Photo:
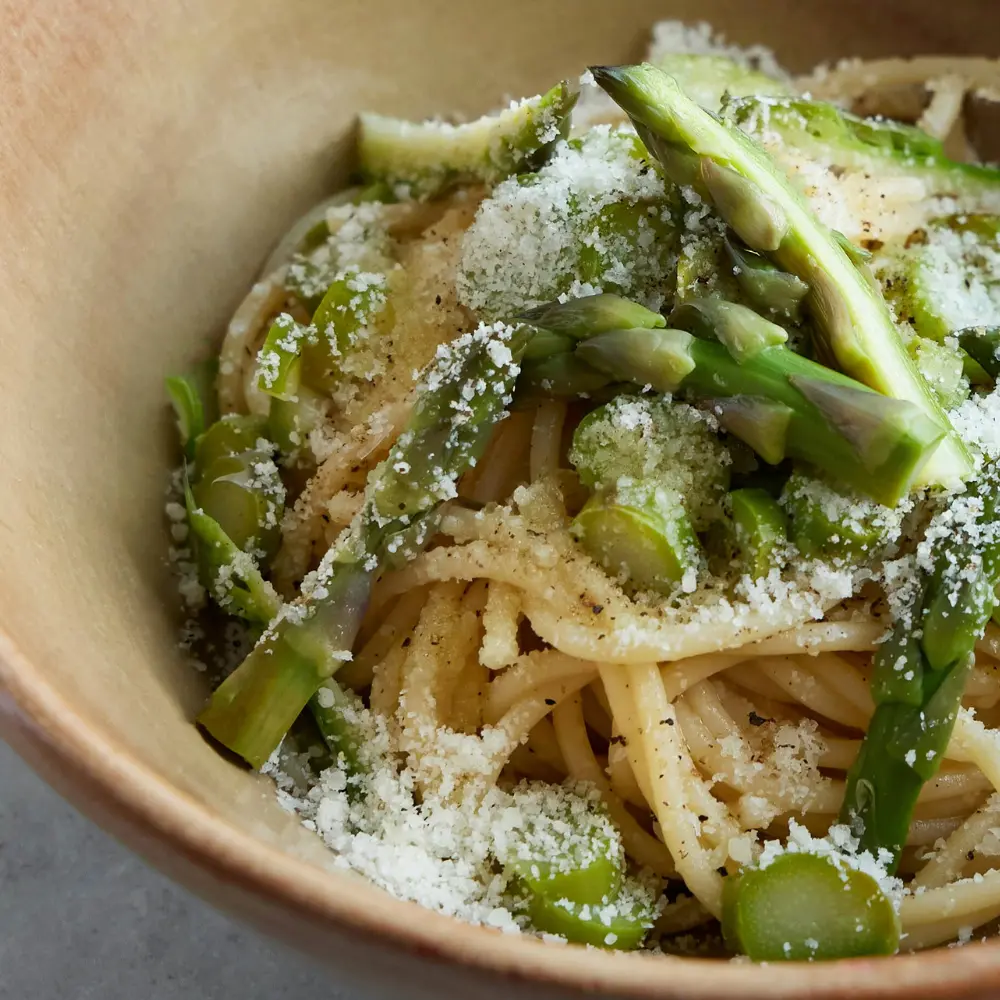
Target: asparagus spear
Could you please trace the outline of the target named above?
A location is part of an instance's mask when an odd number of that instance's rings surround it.
[[[389,560],[413,557],[433,532],[428,517],[441,502],[455,495],[456,479],[482,455],[494,424],[505,415],[522,355],[531,332],[528,326],[485,325],[442,348],[419,382],[413,415],[389,455],[370,476],[362,509],[304,586],[302,601],[284,608],[240,667],[222,683],[198,721],[215,738],[256,767],[263,765],[316,690],[349,656],[364,614],[375,574]]]
[[[193,459],[197,440],[206,429],[215,422],[218,417],[216,395],[214,386],[218,367],[218,359],[212,359],[199,365],[187,375],[169,377],[165,380],[167,392],[175,412],[179,437],[187,459]]]
[[[972,474],[972,458],[907,353],[869,271],[850,258],[841,241],[814,217],[802,198],[759,146],[737,129],[727,126],[686,97],[674,79],[652,65],[591,68],[596,80],[629,115],[644,142],[675,183],[694,186],[712,204],[742,240],[754,250],[768,255],[781,269],[797,276],[810,287],[805,300],[825,349],[846,373],[883,394],[907,401],[929,421],[942,427],[942,442],[918,473],[917,483],[958,485]]]
[[[613,379],[648,385],[660,392],[682,393],[710,407],[723,427],[749,445],[771,465],[788,457],[811,463],[837,480],[888,506],[895,506],[906,493],[945,432],[916,404],[876,393],[857,382],[779,346],[764,347],[738,363],[726,347],[670,328],[659,330],[638,329],[608,332],[579,343],[574,354]]]
[[[899,619],[889,640],[880,646],[875,658],[872,688],[876,709],[856,762],[849,773],[841,817],[851,824],[864,849],[889,851],[895,867],[904,844],[920,787],[937,772],[953,729],[976,641],[981,637],[996,604],[995,592],[1000,581],[1000,473],[992,463],[932,526],[924,545],[932,549],[934,570],[921,573],[908,613]]]
[[[733,238],[727,238],[724,242],[725,252],[733,273],[740,288],[755,308],[773,315],[776,319],[796,322],[800,319],[801,304],[809,289],[801,279],[776,267],[765,257],[740,244]]]

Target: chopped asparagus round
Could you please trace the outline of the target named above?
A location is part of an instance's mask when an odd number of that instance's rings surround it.
[[[626,580],[633,588],[669,593],[685,580],[691,584],[684,589],[692,589],[701,563],[701,548],[680,495],[651,483],[638,487],[621,488],[608,495],[598,491],[584,506],[572,523],[571,530],[585,548],[611,575]]]
[[[724,879],[722,927],[727,946],[759,962],[824,960],[896,953],[900,939],[900,922],[892,903],[871,875],[810,853],[785,853],[762,869],[747,869]]]
[[[650,908],[635,904],[629,905],[629,901],[613,898],[603,905],[581,904],[533,892],[528,899],[527,910],[532,925],[538,931],[561,936],[574,943],[621,950],[633,950],[641,945],[653,923]]]
[[[796,471],[787,481],[780,501],[790,517],[790,536],[801,553],[808,558],[838,558],[867,564],[880,555],[899,536],[901,519],[897,512],[869,500],[837,491],[818,479]]]
[[[212,466],[216,460],[251,451],[258,450],[258,442],[262,439],[266,439],[267,427],[266,419],[257,415],[247,415],[227,414],[215,422],[197,439],[195,451],[195,465],[200,472]]]

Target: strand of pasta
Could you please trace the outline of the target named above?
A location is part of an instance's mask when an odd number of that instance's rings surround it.
[[[518,627],[521,607],[520,594],[516,587],[506,583],[494,581],[489,584],[488,594],[483,616],[484,638],[479,655],[481,663],[491,670],[499,670],[512,664],[519,656]]]
[[[966,864],[974,857],[975,851],[992,827],[1000,827],[1000,796],[993,794],[987,803],[966,820],[961,826],[931,857],[922,870],[917,873],[910,885],[912,890],[922,886],[926,889],[938,888],[958,878]]]
[[[530,692],[566,678],[582,678],[581,686],[592,681],[597,674],[597,663],[577,659],[555,650],[532,651],[519,657],[517,663],[501,673],[494,676],[490,684],[486,714],[487,720],[500,718],[514,704],[525,697]]]
[[[552,716],[556,737],[570,776],[575,780],[589,783],[599,791],[611,817],[620,832],[625,850],[638,865],[645,867],[664,877],[674,877],[677,873],[673,860],[666,846],[644,830],[611,788],[602,768],[594,755],[583,718],[581,699],[574,695],[553,711]]]
[[[615,716],[619,720],[635,773],[641,787],[644,761],[649,761],[645,774],[650,788],[647,797],[658,821],[662,838],[667,845],[678,871],[690,890],[713,915],[720,916],[722,881],[717,869],[728,855],[728,840],[740,832],[722,806],[710,796],[695,768],[678,728],[675,708],[667,699],[656,663],[629,665],[624,669],[601,666],[601,676]],[[710,830],[727,848],[707,850],[699,837],[710,834]],[[706,799],[714,803],[714,809],[706,803]]]

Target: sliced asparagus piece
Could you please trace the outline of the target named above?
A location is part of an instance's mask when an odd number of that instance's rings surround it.
[[[733,532],[738,561],[743,571],[755,579],[767,577],[771,570],[780,567],[782,560],[782,550],[788,541],[788,519],[779,503],[764,490],[759,488],[743,488],[731,492],[727,498],[733,525]]]
[[[899,948],[900,922],[892,903],[871,875],[819,855],[802,852],[782,854],[761,869],[743,869],[739,874],[728,876],[724,882],[722,927],[725,940],[730,948],[759,962],[826,960],[871,955],[891,955]]]
[[[655,65],[673,77],[694,100],[709,111],[718,112],[727,96],[738,97],[749,95],[791,96],[795,93],[789,83],[739,63],[724,55],[685,53],[672,53],[659,56],[655,61]]]
[[[738,129],[728,127],[686,97],[674,79],[649,64],[638,66],[592,68],[596,80],[632,119],[641,138],[677,184],[694,184],[703,197],[707,197],[735,232],[752,249],[769,255],[778,267],[801,278],[809,287],[806,303],[824,347],[846,373],[879,392],[909,402],[943,430],[941,443],[917,472],[917,482],[957,486],[972,474],[972,459],[966,447],[952,429],[944,411],[918,373],[871,278],[848,255],[836,237],[818,221],[781,171],[773,164],[764,151]]]
[[[167,392],[175,412],[180,442],[189,461],[194,459],[196,442],[203,432],[218,419],[215,383],[218,367],[217,358],[196,366],[188,375],[168,377],[165,381]]]
[[[958,197],[966,210],[996,210],[1000,205],[1000,169],[953,161],[946,156],[942,143],[918,128],[882,118],[859,118],[828,103],[801,98],[772,99],[744,96],[726,102],[724,118],[767,145],[777,141],[821,164],[838,169],[870,173],[880,177],[902,176],[919,178],[925,184],[925,196]]]
[[[789,457],[813,464],[843,483],[888,506],[895,506],[905,496],[944,433],[940,425],[915,404],[876,393],[851,379],[780,347],[765,347],[740,365],[721,344],[696,338],[681,330],[612,331],[581,342],[574,354],[612,378],[650,386],[661,392],[680,392],[710,407],[722,426],[745,442],[771,465]]]
[[[928,541],[934,556],[933,571],[923,570],[907,613],[899,618],[890,639],[877,648],[871,689],[877,707],[855,763],[849,773],[841,817],[853,827],[864,849],[889,851],[896,865],[905,842],[916,800],[923,783],[936,775],[952,732],[977,640],[981,637],[996,604],[995,592],[1000,581],[1000,476],[991,462],[964,494],[957,497],[947,512],[931,523]]]
[[[669,595],[680,583],[685,591],[694,591],[702,562],[701,548],[680,494],[651,483],[595,493],[572,522],[571,531],[591,556],[611,574],[638,590],[651,590]]]
[[[564,81],[542,95],[512,104],[509,108],[466,124],[454,125],[438,122],[416,123],[370,113],[361,115],[358,145],[359,166],[366,183],[382,182],[395,191],[402,188],[412,197],[427,198],[439,196],[452,187],[466,183],[494,183],[510,175],[539,167],[545,160],[555,142],[568,134],[570,115],[577,96]]]
[[[632,950],[640,946],[654,923],[655,909],[644,901],[637,901],[631,896],[612,896],[605,905],[578,904],[568,899],[559,899],[546,895],[534,893],[528,898],[527,909],[529,918],[535,930],[563,937],[570,942],[619,950]]]
[[[820,480],[796,470],[787,482],[781,496],[781,504],[788,513],[791,523],[791,538],[802,554],[809,558],[840,558],[850,561],[866,563],[883,554],[888,547],[898,539],[901,529],[901,513],[866,499],[841,493]]]
[[[198,721],[209,733],[256,768],[264,763],[317,689],[348,658],[363,617],[375,573],[386,560],[410,557],[430,540],[431,529],[425,517],[442,501],[455,496],[457,478],[482,455],[494,425],[505,415],[521,357],[531,333],[530,327],[482,326],[442,349],[417,386],[415,407],[408,426],[370,478],[362,510],[321,563],[314,577],[303,588],[303,601],[289,607],[271,624],[247,659],[219,687]]]

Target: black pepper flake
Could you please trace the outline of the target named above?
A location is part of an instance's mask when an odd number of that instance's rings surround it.
[[[610,737],[609,743],[613,745],[619,745],[624,746],[628,744],[625,737],[619,734],[615,734]]]
[[[728,873],[724,866],[716,869],[717,873],[721,876],[726,877]]]
[[[556,700],[551,698],[545,698],[544,701],[547,706],[553,706],[556,704]]]
[[[699,822],[700,822],[704,823],[708,821],[708,816],[703,814],[702,814],[698,816]]]
[[[603,605],[594,604],[591,609],[594,614],[598,614],[602,613],[603,609]]]
[[[975,850],[969,850],[967,853],[967,859],[971,861],[975,859]]]
[[[411,643],[411,637],[407,636],[409,637],[404,638],[401,644],[402,648],[407,648]]]
[[[661,720],[661,725],[665,725],[674,726],[674,718],[665,718]]]
[[[748,716],[748,721],[751,726],[758,727],[765,724],[766,722],[773,721],[761,716],[752,709]]]
[[[437,305],[441,305],[442,301],[440,294],[439,294],[435,296],[435,304]]]

